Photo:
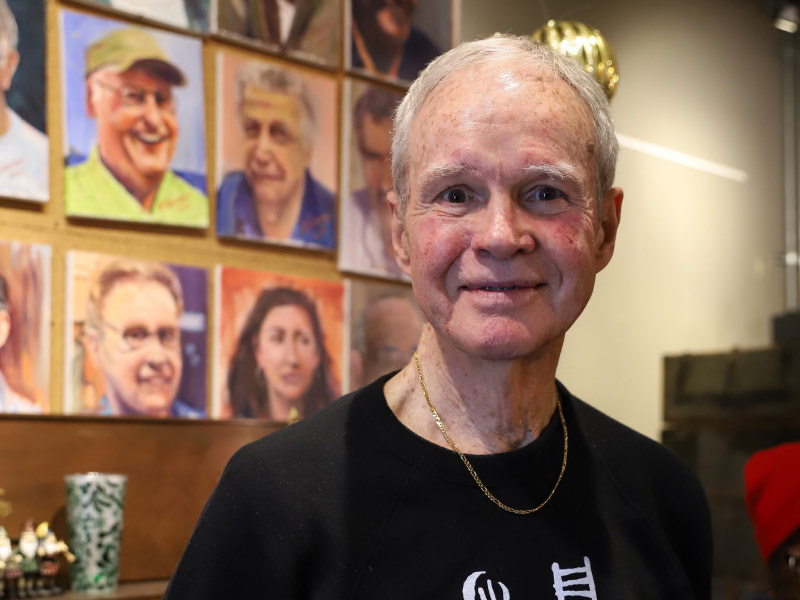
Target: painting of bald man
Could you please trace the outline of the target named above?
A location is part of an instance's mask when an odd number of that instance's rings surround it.
[[[233,52],[220,52],[217,56],[217,148],[217,232],[219,236],[332,251],[336,248],[337,135],[337,113],[338,99],[336,80],[330,75],[301,69],[278,60],[256,59]]]
[[[210,0],[83,0],[88,4],[111,8],[172,26],[201,32],[208,31],[209,25],[209,9]]]
[[[203,269],[151,260],[71,250],[67,258],[67,301],[65,391],[65,413],[105,416],[200,418],[206,415],[206,353],[208,272]]]
[[[37,414],[50,412],[49,396],[50,360],[51,249],[48,245],[0,241],[0,413]]]
[[[64,104],[65,158],[64,195],[67,216],[202,228],[208,225],[208,202],[206,194],[206,165],[201,40],[66,10],[61,11]]]
[[[347,294],[349,346],[349,380],[348,391],[359,389],[383,375],[404,368],[413,357],[422,332],[423,318],[410,288],[404,285],[354,280],[347,280]]]
[[[46,201],[49,197],[49,144],[46,132],[45,81],[45,14],[43,0],[0,0],[0,196],[21,200]]]

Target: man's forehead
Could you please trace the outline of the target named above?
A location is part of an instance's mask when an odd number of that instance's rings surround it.
[[[528,110],[534,109],[546,101],[553,108],[572,114],[576,123],[585,120],[592,121],[588,106],[575,90],[546,65],[510,60],[491,61],[460,69],[443,80],[424,102],[412,125],[416,125],[428,110],[439,111],[446,106],[452,111],[468,110],[478,114],[482,111],[490,112],[494,110],[500,98],[505,102],[512,101],[514,108],[521,117]]]
[[[453,159],[464,168],[476,168],[485,173],[491,171],[481,158],[491,158],[493,150],[499,151],[498,140],[488,140],[500,131],[527,133],[534,149],[538,145],[552,155],[551,161],[565,160],[594,163],[595,132],[590,108],[577,92],[548,67],[516,61],[497,61],[463,69],[447,78],[426,100],[415,118],[410,131],[411,168],[427,170],[434,165],[430,161],[432,151],[444,162],[441,168],[451,168]],[[515,170],[528,158],[518,156],[520,163],[504,164],[505,168]],[[545,158],[538,150],[534,163]],[[482,137],[474,138],[472,132],[483,131]],[[450,140],[457,143],[440,144],[439,140]]]
[[[245,107],[255,110],[299,110],[299,105],[298,98],[292,94],[277,92],[253,85],[249,85],[245,87],[243,97],[243,103]]]

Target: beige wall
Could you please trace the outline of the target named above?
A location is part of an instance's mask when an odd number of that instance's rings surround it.
[[[621,79],[612,107],[619,134],[745,172],[748,180],[743,183],[622,147],[616,181],[625,191],[621,232],[614,261],[599,277],[593,301],[568,335],[558,375],[577,395],[648,436],[658,438],[662,419],[664,356],[767,345],[770,340],[770,318],[783,309],[783,275],[775,260],[783,245],[781,91],[781,36],[757,3],[740,0],[645,2],[614,0],[592,4],[576,0],[462,0],[462,40],[501,31],[528,35],[549,18],[578,20],[599,28],[615,48]],[[545,3],[555,12],[543,12]]]

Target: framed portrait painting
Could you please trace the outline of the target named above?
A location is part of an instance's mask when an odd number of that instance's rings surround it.
[[[0,241],[0,412],[33,414],[48,413],[51,409],[49,399],[50,365],[51,248],[47,245],[18,242]]]
[[[65,169],[64,174],[64,196],[67,216],[191,227],[206,227],[208,223],[208,200],[206,194],[206,164],[204,94],[201,39],[129,24],[118,20],[62,10],[60,14],[62,41],[62,73]]]
[[[391,153],[393,112],[403,95],[390,88],[355,79],[345,81],[342,138],[343,171],[342,180],[342,197],[340,201],[340,246],[338,254],[338,266],[340,270],[397,280],[409,281],[396,262],[391,237],[391,214],[386,195],[392,190]]]
[[[346,391],[353,391],[373,382],[378,377],[405,367],[412,358],[422,332],[423,319],[410,286],[360,280],[347,280],[346,285],[348,367],[348,378]]]
[[[458,17],[460,9],[460,0],[349,0],[345,11],[346,19],[345,66],[353,71],[402,85],[408,85],[426,65],[440,54],[454,46],[458,39]]]
[[[209,30],[210,0],[79,0],[88,5],[103,8],[109,8],[171,26],[199,32],[205,32]]]
[[[217,57],[217,232],[220,237],[230,237],[258,242],[296,246],[332,251],[336,248],[337,138],[338,91],[336,79],[328,74],[301,68],[275,59],[259,58],[232,52],[218,52]]]
[[[216,332],[213,416],[220,418],[258,418],[281,422],[291,422],[310,415],[331,402],[341,394],[343,337],[343,284],[279,274],[221,266],[217,268],[215,314]]]
[[[216,31],[223,36],[232,37],[252,45],[322,65],[332,67],[340,65],[342,32],[341,9],[342,0],[216,0]]]
[[[106,416],[199,418],[207,415],[206,374],[207,370],[208,270],[151,260],[71,250],[67,257],[64,409],[66,413]]]
[[[43,202],[49,199],[49,143],[46,124],[45,35],[45,19],[44,0],[0,0],[0,73],[3,79],[0,94],[4,98],[0,105],[0,121],[3,125],[0,134],[0,197]]]

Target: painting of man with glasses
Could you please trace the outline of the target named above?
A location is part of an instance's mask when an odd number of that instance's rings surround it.
[[[68,411],[101,415],[198,418],[206,415],[205,380],[205,349],[207,272],[201,269],[168,265],[155,261],[105,256],[92,253],[71,252],[69,265],[72,306],[71,326],[76,339],[70,344],[72,351],[73,380],[66,393],[71,397]]]
[[[62,21],[64,38],[67,151],[65,183],[66,210],[68,215],[197,227],[208,225],[208,202],[205,193],[205,152],[202,91],[201,50],[200,41],[179,36],[64,11]]]

